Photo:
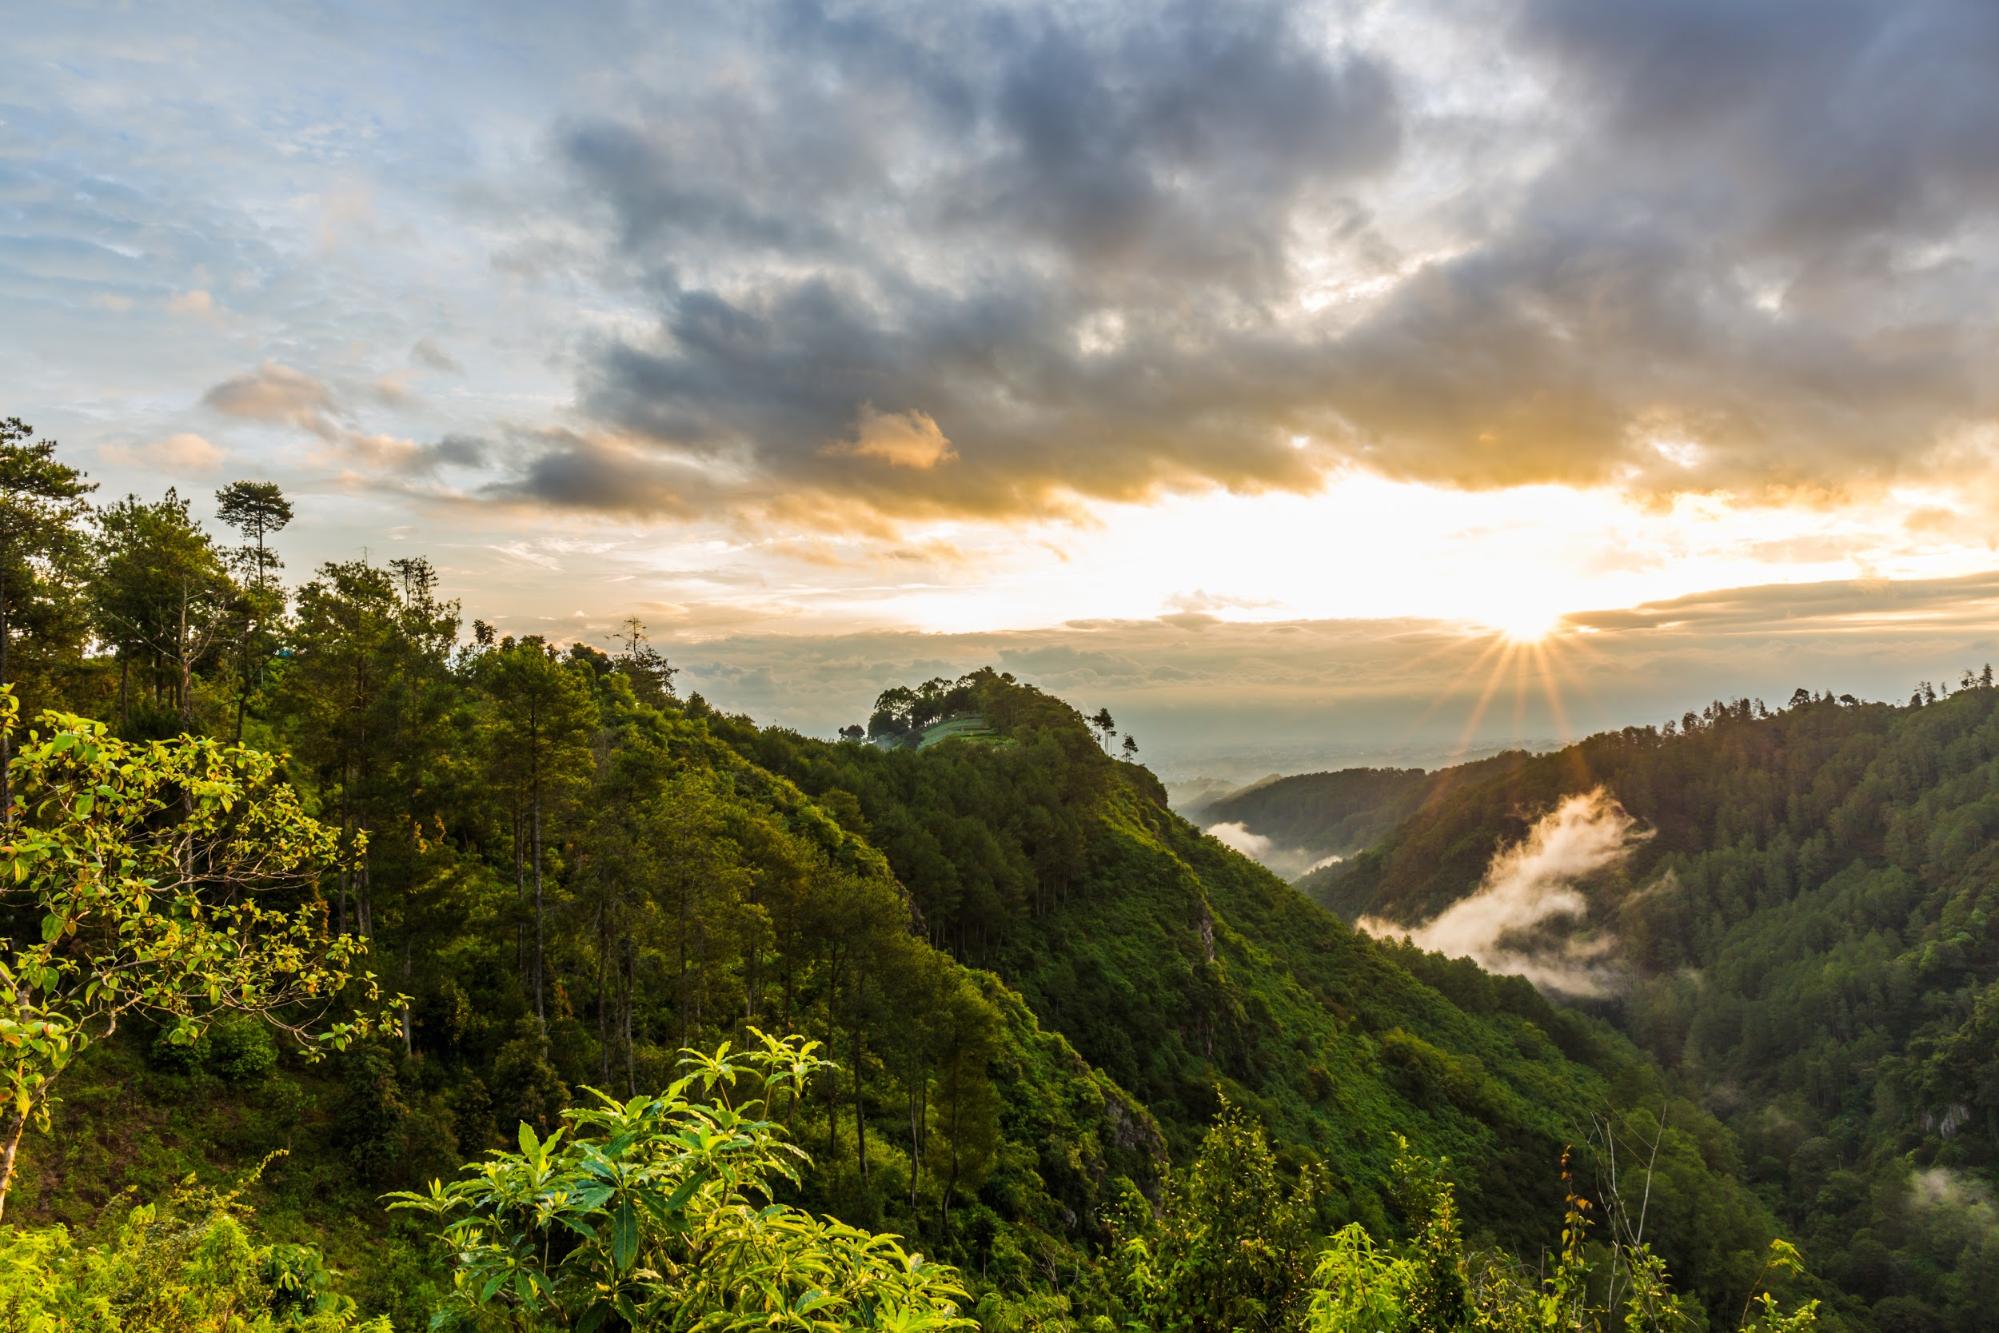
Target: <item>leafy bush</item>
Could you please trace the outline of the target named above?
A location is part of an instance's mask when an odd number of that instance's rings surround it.
[[[386,1321],[357,1322],[353,1301],[336,1293],[319,1252],[304,1246],[260,1245],[249,1228],[250,1214],[235,1196],[184,1185],[163,1204],[133,1207],[103,1244],[83,1244],[63,1226],[43,1229],[0,1228],[0,1328],[75,1333],[118,1333],[126,1329],[153,1333],[275,1333],[278,1329],[315,1333],[392,1333]]]
[[[1648,1246],[1614,1226],[1607,1244],[1590,1241],[1592,1202],[1569,1191],[1558,1253],[1533,1276],[1508,1259],[1486,1254],[1466,1254],[1458,1224],[1453,1186],[1436,1165],[1411,1155],[1404,1140],[1395,1168],[1403,1200],[1420,1219],[1415,1236],[1402,1246],[1384,1246],[1356,1222],[1339,1231],[1318,1261],[1305,1333],[1448,1333],[1475,1329],[1507,1333],[1692,1333],[1711,1324],[1671,1289],[1665,1264]],[[1744,1305],[1736,1328],[1742,1333],[1800,1333],[1817,1327],[1817,1300],[1784,1312],[1768,1290],[1758,1290]],[[1774,1275],[1801,1271],[1796,1249],[1776,1240],[1755,1287]]]
[[[216,1021],[207,1034],[207,1064],[212,1071],[228,1083],[245,1084],[261,1080],[277,1065],[278,1051],[267,1024],[247,1015],[233,1014]]]
[[[750,1328],[932,1330],[975,1327],[958,1313],[965,1295],[954,1272],[908,1252],[892,1236],[874,1235],[774,1201],[776,1182],[796,1183],[806,1156],[771,1118],[776,1100],[796,1106],[812,1073],[831,1066],[813,1055],[816,1044],[760,1036],[764,1048],[732,1055],[726,1043],[711,1056],[686,1052],[689,1073],[658,1096],[619,1102],[600,1093],[596,1105],[564,1111],[565,1125],[542,1138],[523,1122],[517,1153],[498,1150],[449,1185],[434,1181],[428,1193],[398,1192],[391,1207],[426,1212],[443,1224],[438,1236],[453,1264],[453,1296],[438,1325],[472,1328],[618,1328],[730,1330]],[[738,1082],[757,1095],[736,1102]]]

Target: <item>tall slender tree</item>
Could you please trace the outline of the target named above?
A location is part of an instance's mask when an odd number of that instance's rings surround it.
[[[549,807],[568,795],[583,775],[589,757],[587,742],[596,720],[595,701],[583,676],[564,661],[541,639],[531,636],[482,657],[486,687],[494,702],[493,757],[497,768],[514,782],[527,818],[526,847],[533,892],[534,941],[530,979],[538,1019],[546,1020],[546,930],[545,839]]]
[[[242,586],[236,609],[234,664],[236,680],[234,736],[241,739],[247,700],[278,644],[270,629],[283,614],[284,600],[271,575],[282,566],[282,560],[268,547],[267,538],[287,526],[294,514],[291,505],[275,482],[238,480],[216,492],[218,518],[241,535],[244,541],[231,555],[231,563],[237,568]]]
[[[673,680],[678,671],[650,641],[645,624],[635,615],[627,618],[617,639],[621,650],[617,665],[631,680],[634,693],[642,702],[656,705],[676,698]]]
[[[56,442],[35,439],[33,428],[14,416],[0,421],[0,686],[17,684],[16,640],[24,627],[44,635],[63,622],[80,623],[64,612],[71,607],[85,553],[79,525],[88,512],[87,495],[96,488],[79,471],[55,459]],[[0,731],[0,821],[11,820],[12,806],[8,769],[12,746],[11,732]]]

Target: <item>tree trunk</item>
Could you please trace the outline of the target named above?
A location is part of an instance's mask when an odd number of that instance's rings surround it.
[[[596,980],[597,1014],[600,1049],[600,1079],[608,1086],[609,1078],[610,1042],[609,1023],[610,998],[608,989],[610,942],[607,914],[601,898],[597,914],[597,975]]]
[[[863,1095],[863,1040],[858,1013],[860,994],[857,990],[857,1017],[852,1029],[854,1118],[856,1132],[857,1154],[861,1179],[864,1187],[868,1180],[866,1125]],[[857,987],[864,987],[865,974],[861,973],[857,978]]]
[[[636,1096],[635,1060],[632,1025],[635,961],[633,948],[628,938],[624,952],[624,982],[622,999],[624,1048],[628,1087],[628,1096]]]
[[[689,1045],[689,981],[688,948],[689,889],[687,877],[683,870],[677,877],[677,950],[678,972],[677,995],[679,1045],[684,1049]]]
[[[188,626],[188,589],[183,583],[178,611],[176,649],[177,665],[176,697],[179,719],[184,730],[191,726],[191,669]]]
[[[11,729],[0,729],[0,824],[12,824],[10,767],[11,763]],[[0,577],[0,685],[11,684],[10,665],[10,625],[7,613],[7,590],[4,577]],[[4,1206],[4,1196],[0,1196],[0,1206]]]
[[[542,861],[542,817],[541,796],[537,761],[532,780],[532,867],[534,894],[535,938],[533,973],[536,1017],[545,1024],[544,966],[545,944],[543,868]]]
[[[16,1172],[18,1148],[27,1124],[27,1117],[17,1112],[10,1112],[0,1124],[0,1137],[4,1137],[4,1145],[0,1145],[0,1218],[4,1218],[4,1209]]]
[[[403,965],[404,983],[412,992],[415,988],[413,980],[413,949],[414,931],[407,919],[408,913],[406,909],[403,925],[405,936]],[[406,1057],[413,1057],[413,1013],[406,1009],[399,1017]]]
[[[912,1218],[917,1216],[918,1190],[922,1160],[922,1150],[920,1129],[921,1113],[918,1089],[920,1085],[920,1074],[917,1079],[913,1079],[907,1094],[910,1134],[910,1180],[909,1205]]]

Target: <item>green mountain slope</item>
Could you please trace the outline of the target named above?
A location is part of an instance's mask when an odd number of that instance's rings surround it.
[[[1358,768],[1278,777],[1203,802],[1187,810],[1187,818],[1204,827],[1231,822],[1289,852],[1308,865],[1328,857],[1348,857],[1372,845],[1406,817],[1422,799],[1430,775],[1422,770]]]
[[[1450,799],[1429,801],[1367,854],[1305,886],[1346,913],[1417,925],[1474,890],[1496,848],[1519,841],[1534,820],[1563,798],[1600,785],[1640,822],[1626,863],[1587,882],[1588,914],[1575,928],[1612,941],[1625,981],[1605,1011],[1741,1136],[1750,1178],[1798,1230],[1816,1264],[1865,1302],[1865,1318],[1882,1328],[1985,1328],[1999,1292],[1999,1219],[1991,1202],[1999,1177],[1999,769],[1999,692],[1988,685],[1902,708],[1801,697],[1771,717],[1746,702],[1715,706],[1667,732],[1642,727],[1596,737],[1558,753],[1440,773]]]
[[[1555,1164],[1565,1144],[1587,1142],[1595,1116],[1610,1116],[1628,1133],[1668,1101],[1644,1057],[1600,1024],[1546,1002],[1529,986],[1372,942],[1171,812],[1159,784],[1142,768],[1109,760],[1068,706],[989,672],[973,677],[980,712],[1015,742],[1003,748],[944,745],[922,752],[825,743],[736,723],[722,733],[747,754],[848,815],[888,857],[932,939],[1014,985],[1044,1023],[1148,1106],[1183,1160],[1224,1099],[1254,1110],[1292,1161],[1322,1162],[1337,1186],[1331,1221],[1383,1219],[1395,1133],[1456,1164],[1473,1227],[1522,1253],[1534,1253],[1561,1201]],[[1749,1286],[1772,1221],[1761,1203],[1735,1184],[1732,1140],[1702,1111],[1673,1105],[1662,1151],[1662,1246],[1680,1277],[1718,1309]]]

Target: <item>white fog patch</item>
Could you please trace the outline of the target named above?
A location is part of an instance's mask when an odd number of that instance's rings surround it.
[[[1471,959],[1492,972],[1523,976],[1542,988],[1593,997],[1609,992],[1616,978],[1608,959],[1616,940],[1608,934],[1554,936],[1556,927],[1582,924],[1589,906],[1577,882],[1623,862],[1651,833],[1639,830],[1633,817],[1600,787],[1568,797],[1536,823],[1520,843],[1496,851],[1477,890],[1427,922],[1412,928],[1366,916],[1356,924],[1372,935],[1406,937],[1423,949]]]
[[[1270,838],[1250,831],[1242,822],[1228,821],[1210,825],[1204,831],[1235,851],[1261,862],[1270,854],[1273,845]]]
[[[1918,1208],[1946,1210],[1981,1230],[1989,1232],[1999,1228],[1999,1205],[1995,1205],[1993,1191],[1984,1181],[1947,1167],[1937,1166],[1915,1171],[1911,1175],[1912,1200]]]
[[[1210,825],[1204,831],[1234,850],[1253,859],[1284,878],[1294,880],[1312,872],[1342,862],[1345,858],[1338,854],[1316,855],[1311,850],[1281,846],[1270,837],[1252,831],[1243,822],[1229,821]]]

